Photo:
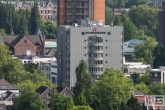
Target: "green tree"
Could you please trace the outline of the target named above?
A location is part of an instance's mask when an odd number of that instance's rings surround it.
[[[15,110],[45,110],[45,105],[44,101],[40,96],[39,94],[35,92],[30,92],[28,91],[26,92],[21,95],[15,100],[14,109]]]
[[[0,29],[4,29],[7,34],[11,34],[12,32],[13,24],[14,12],[15,10],[14,5],[8,2],[6,3],[0,3],[0,10],[1,8],[0,17]]]
[[[138,82],[139,83],[143,82],[144,83],[148,86],[149,86],[150,80],[150,71],[147,70],[145,74],[139,77]]]
[[[56,38],[57,24],[54,22],[50,20],[42,20],[41,24],[41,28],[42,34],[44,34],[45,35],[47,39],[55,39]]]
[[[34,63],[27,63],[29,64],[24,64],[25,70],[31,73],[34,73],[35,70],[37,70],[41,72],[39,68],[39,65]]]
[[[135,25],[129,20],[127,20],[123,23],[124,29],[124,41],[127,41],[133,39],[137,37],[137,29]]]
[[[30,25],[29,29],[31,31],[29,33],[33,35],[34,34],[36,33],[37,28],[39,28],[41,23],[41,19],[38,9],[38,3],[34,3],[34,5],[31,9],[30,23],[29,21]]]
[[[113,24],[119,26],[121,25],[121,20],[120,16],[116,16]]]
[[[23,10],[22,13],[22,15],[20,19],[20,27],[19,25],[20,29],[19,27],[20,31],[19,29],[19,34],[23,35],[27,35],[28,33],[28,20],[26,14],[26,10]],[[21,9],[20,8],[20,10],[21,10]]]
[[[87,105],[85,97],[81,92],[80,95],[77,97],[75,97],[74,102],[75,105],[84,106],[82,105]]]
[[[117,7],[120,8],[124,7],[125,5],[124,0],[118,0]]]
[[[150,92],[150,91],[148,87],[145,83],[141,82],[141,83],[135,85],[135,87],[136,89],[141,91],[142,92],[146,94],[149,94]]]
[[[76,106],[75,105],[74,110],[94,110],[89,106]]]
[[[151,8],[147,5],[138,5],[140,6],[135,6],[131,7],[131,8],[128,14],[129,14],[130,19],[135,25],[136,26],[139,28],[142,26],[146,26],[148,28],[145,30],[149,31],[144,33],[148,33],[148,37],[149,36],[153,33],[150,32],[154,32],[154,33],[156,37],[156,33],[155,33],[158,27],[158,10],[160,9],[156,8]]]
[[[138,73],[134,73],[132,74],[131,74],[130,78],[131,78],[134,85],[138,84],[139,82],[140,74]]]
[[[154,94],[159,95],[165,95],[165,84],[163,83],[154,83],[149,86],[151,96],[152,95],[156,95]]]
[[[106,69],[105,71],[100,77],[99,81],[98,81],[87,91],[85,96],[86,96],[88,103],[94,110],[109,110],[113,109],[115,110],[119,109],[119,105],[123,102],[124,103],[126,103],[129,98],[130,98],[133,91],[133,85],[131,81],[125,77],[121,71],[120,70],[110,69]]]
[[[106,5],[113,8],[121,6],[124,7],[126,2],[128,2],[128,0],[121,0],[123,1],[117,0],[106,0]],[[119,4],[120,4],[120,5],[119,6]]]
[[[128,12],[126,10],[122,10],[122,16],[124,16],[128,18]]]
[[[75,72],[76,74],[77,81],[75,85],[75,88],[74,93],[76,97],[82,93],[84,93],[84,91],[89,89],[92,85],[92,79],[91,74],[87,72],[87,65],[85,61],[83,60],[81,60],[78,67],[77,67]]]
[[[26,72],[26,74],[22,76],[22,80],[24,81],[17,83],[16,82],[16,86],[20,89],[21,92],[28,91],[34,91],[40,87],[41,86],[50,86],[52,88],[56,85],[53,85],[49,79],[47,77],[46,73],[43,73],[39,71],[36,69],[35,69],[33,73]]]
[[[6,34],[4,29],[0,29],[0,34],[3,35],[8,35]]]
[[[157,67],[161,66],[165,65],[165,47],[161,44],[160,43],[154,48],[153,55],[154,59],[153,66],[155,68],[159,68]]]
[[[2,44],[0,44],[0,55],[1,53],[0,58],[0,77],[4,76],[5,79],[9,82],[13,84],[15,84],[19,82],[21,82],[23,81],[22,78],[25,74],[27,72],[25,71],[23,65],[19,62],[21,61],[17,59],[13,59],[11,55],[11,51],[9,51],[9,49],[6,45]]]
[[[156,40],[153,38],[146,38],[146,41],[139,45],[136,45],[134,48],[135,52],[132,56],[132,61],[138,61],[142,62],[146,64],[152,64],[153,62],[153,52],[156,45]]]
[[[137,98],[136,98],[132,96],[131,97],[127,102],[126,104],[127,108],[128,109],[120,109],[123,110],[142,110],[142,107],[138,101]]]
[[[52,99],[51,102],[51,109],[54,110],[74,110],[74,105],[73,101],[71,97],[66,97],[60,94],[55,94]]]
[[[136,6],[144,4],[148,5],[152,3],[152,0],[128,0],[126,4],[127,7],[130,7],[135,5]]]
[[[114,17],[113,18],[113,14],[112,10],[110,10],[107,6],[105,9],[105,24],[107,25],[111,25],[112,22]]]

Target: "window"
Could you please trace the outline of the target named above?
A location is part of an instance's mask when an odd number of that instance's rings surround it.
[[[108,54],[106,54],[104,55],[108,56]]]
[[[86,49],[86,47],[83,48]]]
[[[50,102],[47,102],[47,108],[50,108]]]
[[[26,61],[24,61],[24,64],[26,64]]]
[[[108,49],[108,47],[105,48]]]
[[[86,33],[83,32],[80,34],[84,35]]]
[[[64,92],[64,96],[68,96],[68,92]]]
[[[54,77],[52,77],[52,82],[55,83],[56,83],[56,78]]]
[[[150,73],[150,76],[152,76],[152,73]]]
[[[83,55],[86,56],[86,54]]]
[[[66,39],[66,43],[69,43],[69,39]]]
[[[108,42],[108,40],[105,41]]]
[[[107,61],[106,62],[107,64]]]
[[[57,66],[53,65],[52,64],[52,68],[57,68]]]
[[[110,35],[112,33],[109,32],[106,34]]]
[[[63,68],[61,66],[60,70],[62,71]]]
[[[159,76],[157,75],[159,74],[155,73],[155,77]]]
[[[83,41],[86,42],[86,40]]]
[[[71,48],[68,46],[66,46],[66,49],[69,50]]]
[[[49,95],[46,97],[51,98],[51,93],[46,94]]]

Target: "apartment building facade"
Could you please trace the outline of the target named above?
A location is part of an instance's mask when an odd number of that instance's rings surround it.
[[[110,68],[112,67],[116,69],[122,70],[123,68],[123,27],[121,26],[116,26],[112,27],[108,26],[100,25],[93,21],[87,21],[83,20],[80,24],[75,24],[68,26],[58,26],[58,30],[57,47],[57,54],[58,74],[58,85],[61,85],[62,83],[66,83],[70,88],[75,86],[76,78],[75,70],[76,68],[79,64],[80,60],[84,59],[87,62],[88,66],[88,71],[92,76],[94,81],[96,81],[99,75],[102,74],[107,67]],[[85,24],[87,25],[82,25]]]

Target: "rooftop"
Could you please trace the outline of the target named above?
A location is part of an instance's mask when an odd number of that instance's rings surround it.
[[[57,47],[57,42],[53,42],[47,41],[45,43],[45,48],[52,48]]]
[[[0,90],[20,90],[8,82],[3,78],[1,79],[0,80]]]
[[[52,56],[38,56],[26,55],[15,56],[17,55],[13,56],[16,57],[20,59],[26,59],[39,58],[52,58]]]
[[[134,91],[134,96],[144,96],[145,94],[140,91],[136,89]]]
[[[134,52],[134,46],[138,44],[140,44],[144,42],[145,42],[145,40],[133,39],[130,40],[125,42],[124,41],[123,48],[124,55],[133,54]]]

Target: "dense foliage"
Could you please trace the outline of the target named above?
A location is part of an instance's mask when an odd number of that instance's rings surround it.
[[[56,22],[54,22],[50,20],[42,20],[41,25],[41,30],[42,34],[46,36],[47,39],[55,39],[56,37],[57,26]]]
[[[30,9],[32,10],[24,9],[15,10],[14,5],[10,4],[11,3],[5,4],[0,2],[0,10],[1,8],[0,15],[0,29],[4,29],[6,34],[12,34],[14,31],[14,34],[35,34],[37,28],[39,28],[41,20],[38,9],[38,4],[36,3],[33,5],[35,6]]]
[[[138,43],[134,48],[135,52],[132,56],[132,60],[134,61],[138,61],[142,62],[146,64],[151,64],[152,66],[153,60],[153,52],[156,45],[156,40],[152,38],[147,38],[146,41],[141,44],[138,45]]]
[[[81,60],[78,67],[77,67],[75,72],[76,74],[77,81],[75,87],[75,92],[74,90],[75,94],[74,92],[75,96],[81,95],[79,94],[84,93],[85,90],[89,89],[92,85],[92,79],[91,74],[87,72],[87,65],[85,61],[83,60]]]
[[[100,77],[99,81],[94,84],[86,93],[86,95],[87,101],[90,106],[96,110],[110,110],[114,109],[115,110],[119,109],[119,105],[123,102],[125,104],[131,97],[131,95],[133,91],[133,86],[131,81],[124,77],[124,75],[121,71],[113,69],[106,69],[105,71]]]
[[[153,63],[153,67],[156,68],[158,68],[160,66],[164,66],[165,64],[165,46],[163,46],[163,45],[159,43],[154,49],[153,54],[154,59]]]
[[[14,105],[13,109],[14,108],[13,110],[45,110],[46,106],[45,107],[45,103],[44,101],[37,92],[34,92],[28,91],[26,92],[21,95],[16,99],[15,98]]]

